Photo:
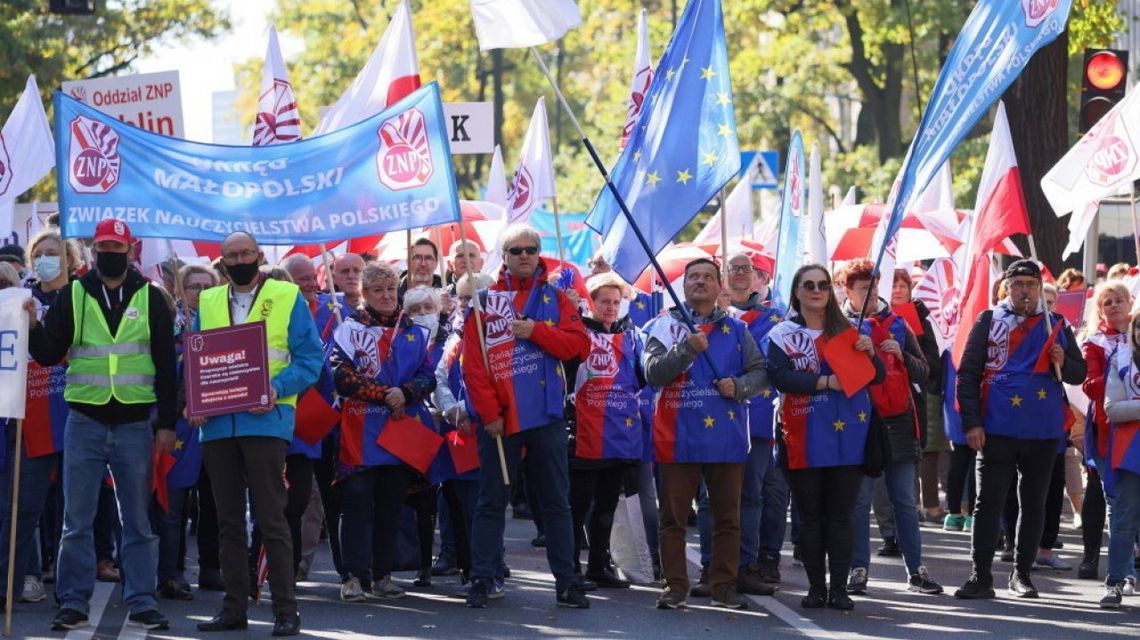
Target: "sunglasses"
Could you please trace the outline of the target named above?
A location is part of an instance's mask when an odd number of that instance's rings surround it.
[[[532,246],[525,247],[511,247],[507,249],[507,252],[513,256],[519,256],[524,253],[529,256],[536,255],[539,251],[538,247]]]
[[[805,281],[799,284],[805,291],[812,292],[818,291],[822,292],[826,291],[830,288],[831,284],[829,280],[820,280],[818,281]]]

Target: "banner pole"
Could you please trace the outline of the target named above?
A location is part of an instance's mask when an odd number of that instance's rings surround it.
[[[446,289],[448,284],[446,280],[444,260],[445,262],[444,251],[442,244],[442,233],[438,226],[433,229],[435,233],[437,250],[439,253],[437,261],[438,265],[439,274],[441,282],[441,288]],[[457,227],[462,227],[462,219],[457,223]],[[465,251],[465,245],[461,245],[461,251]]]
[[[483,327],[482,312],[477,288],[472,284],[474,290],[472,299],[474,316],[480,347],[481,354],[484,365],[490,376],[491,372]],[[504,486],[510,486],[510,479],[505,458],[505,452],[501,436],[494,436],[498,455],[500,469]],[[465,260],[465,268],[470,280],[474,278],[470,261]],[[466,246],[466,238],[464,228],[459,225],[460,237],[464,247]]]
[[[697,330],[691,315],[673,288],[644,235],[634,219],[626,203],[611,178],[594,146],[585,133],[548,68],[537,48],[531,46],[530,50],[538,65],[554,91],[563,109],[566,113],[598,170],[628,223],[674,303],[681,313],[687,328],[694,334]],[[701,353],[713,373],[714,379],[722,379],[719,370],[707,352]]]
[[[14,465],[12,476],[12,494],[10,514],[10,521],[7,582],[5,610],[4,636],[11,636],[13,606],[14,600],[14,569],[16,561],[17,518],[22,455],[21,454],[23,429],[23,419],[16,419],[16,431]]]
[[[552,196],[552,204],[555,226],[555,230],[558,250],[559,260],[561,265],[560,269],[565,267],[565,259],[559,209],[556,196]]]
[[[1051,314],[1044,301],[1044,293],[1042,289],[1040,302],[1042,309],[1047,331],[1051,335],[1053,330]],[[1039,263],[1038,257],[1033,234],[1029,233],[1027,236],[1032,260]],[[1053,368],[1057,380],[1060,381],[1062,377],[1060,365],[1054,363]]]
[[[1137,263],[1140,264],[1140,225],[1138,225],[1137,208],[1137,202],[1136,183],[1134,180],[1131,185],[1130,198],[1130,211],[1134,235],[1134,247],[1135,245]]]

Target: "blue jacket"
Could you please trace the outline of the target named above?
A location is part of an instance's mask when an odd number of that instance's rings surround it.
[[[323,350],[308,305],[299,293],[290,314],[288,340],[291,362],[270,381],[279,398],[301,393],[317,382],[324,360]],[[292,442],[295,419],[295,409],[287,405],[277,404],[272,411],[260,416],[245,412],[210,417],[200,429],[201,442],[236,437],[259,436],[280,438],[288,442]],[[200,331],[199,320],[196,316],[191,330]]]

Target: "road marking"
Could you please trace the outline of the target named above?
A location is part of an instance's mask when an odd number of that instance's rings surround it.
[[[90,605],[88,626],[83,628],[70,631],[65,635],[65,640],[89,640],[94,636],[109,599],[116,585],[108,583],[96,582]]]
[[[145,640],[149,632],[147,629],[130,625],[129,614],[124,619],[118,635],[118,640]]]

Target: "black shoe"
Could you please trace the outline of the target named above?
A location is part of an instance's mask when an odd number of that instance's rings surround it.
[[[556,597],[557,606],[571,608],[576,608],[585,609],[590,607],[590,603],[580,586],[575,584],[561,591],[557,592]]]
[[[546,547],[546,536],[543,534],[539,534],[531,541],[531,545],[535,547],[542,548]]]
[[[995,597],[992,575],[988,573],[981,575],[975,572],[967,582],[954,593],[955,597],[961,599],[991,599]]]
[[[194,599],[193,593],[188,583],[169,580],[161,584],[157,592],[160,598],[172,600],[189,601]]]
[[[502,577],[505,578],[510,578],[511,576],[511,570],[509,566],[505,564],[502,567]]]
[[[853,601],[847,593],[846,584],[840,584],[832,587],[829,592],[827,604],[828,608],[845,611],[851,611],[855,606]]]
[[[230,613],[223,611],[207,622],[197,623],[197,630],[203,632],[219,632],[239,630],[245,630],[248,626],[248,617],[244,614],[240,614]]]
[[[431,577],[432,575],[432,570],[428,569],[424,569],[419,572],[418,577],[413,582],[413,586],[424,588],[431,587],[432,583]]]
[[[695,597],[706,598],[711,597],[711,588],[709,582],[709,575],[707,566],[701,568],[698,582],[692,586],[689,593],[689,597]]]
[[[1009,590],[1011,594],[1021,598],[1038,598],[1039,596],[1037,589],[1032,583],[1028,574],[1015,570],[1010,574],[1009,583]]]
[[[165,630],[169,629],[169,620],[155,609],[151,609],[135,614],[128,615],[128,625],[150,630]]]
[[[781,580],[781,576],[779,568],[779,557],[774,558],[762,558],[757,561],[756,565],[756,569],[761,580],[766,583],[771,584],[778,584]]]
[[[822,587],[811,587],[806,595],[801,601],[801,607],[811,609],[823,608],[828,604],[828,592],[826,588]]]
[[[61,608],[52,621],[52,630],[57,631],[68,631],[86,627],[88,626],[88,615],[75,609],[67,608]]]
[[[600,587],[609,588],[629,588],[631,583],[617,575],[612,568],[608,567],[600,570],[588,570],[585,577]]]
[[[1002,562],[1013,562],[1015,559],[1015,546],[1011,543],[1006,545],[1003,549],[1000,557]]]
[[[489,590],[487,584],[481,580],[476,580],[471,585],[467,592],[465,605],[469,608],[486,608],[489,598]]]
[[[599,585],[593,581],[583,578],[579,575],[578,581],[578,585],[581,590],[585,592],[589,592],[598,591]]]
[[[199,573],[198,589],[208,591],[224,591],[224,584],[221,573],[219,569],[201,569]]]
[[[441,552],[434,561],[430,571],[432,576],[447,576],[459,574],[459,569],[456,565],[454,555],[448,552]]]
[[[883,544],[877,549],[877,555],[883,557],[897,557],[901,556],[901,550],[895,537],[885,537]]]
[[[1057,550],[1065,548],[1064,547],[1064,542],[1059,539],[1058,539],[1053,543],[1052,548],[1053,550]]]
[[[1081,562],[1079,566],[1077,575],[1078,579],[1089,579],[1094,580],[1098,579],[1099,571],[1099,557],[1091,560],[1086,559]]]
[[[275,617],[273,629],[271,635],[277,637],[299,635],[301,620],[299,613],[283,615]]]

